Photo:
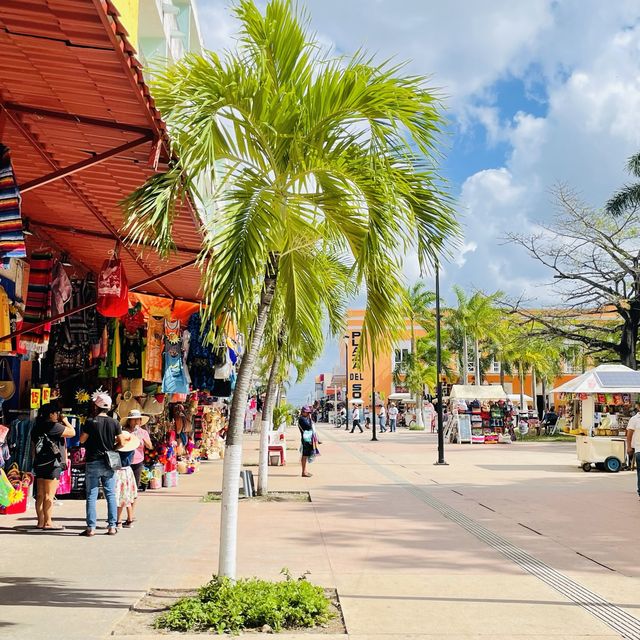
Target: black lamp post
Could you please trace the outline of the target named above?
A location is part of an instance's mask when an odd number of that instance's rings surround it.
[[[437,383],[437,409],[438,457],[436,465],[447,465],[444,456],[444,435],[443,412],[443,401],[441,371],[442,370],[441,353],[441,323],[440,300],[439,267],[439,260],[436,259],[435,281],[436,313],[436,361]]]
[[[349,397],[349,382],[348,378],[349,372],[349,335],[344,335],[345,343],[345,397],[344,397],[346,413],[346,430],[349,431],[349,405],[348,401]]]
[[[371,387],[372,391],[372,409],[371,413],[372,419],[372,441],[378,441],[376,431],[376,427],[377,419],[376,410],[375,373],[375,357],[372,349],[372,383]]]

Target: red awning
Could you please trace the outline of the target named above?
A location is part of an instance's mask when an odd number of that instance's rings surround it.
[[[165,127],[151,97],[134,50],[110,0],[0,0],[0,141],[10,148],[14,169],[23,194],[22,213],[34,234],[26,239],[29,252],[46,245],[70,255],[73,263],[96,274],[117,242],[125,243],[120,230],[124,221],[119,202],[169,161],[169,148]],[[201,243],[197,213],[188,200],[181,208],[174,227],[174,241],[179,250],[165,261],[150,249],[123,245],[120,252],[130,284],[145,283],[135,289],[140,292],[190,300],[199,299],[200,273],[193,263]]]

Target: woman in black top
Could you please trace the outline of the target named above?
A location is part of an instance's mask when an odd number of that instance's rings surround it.
[[[63,466],[66,462],[64,454],[64,438],[75,436],[75,430],[65,417],[63,417],[59,407],[53,403],[47,403],[40,408],[31,436],[34,444],[33,448],[34,452],[33,470],[36,478],[36,499],[37,529],[61,530],[65,527],[55,527],[52,522],[52,515],[53,503]]]
[[[301,435],[302,444],[301,445],[301,451],[302,455],[301,459],[302,473],[302,477],[311,477],[311,474],[306,471],[307,464],[309,457],[313,457],[315,453],[315,447],[313,439],[314,433],[313,423],[311,417],[311,408],[306,406],[301,409],[301,414],[298,420],[298,424]]]

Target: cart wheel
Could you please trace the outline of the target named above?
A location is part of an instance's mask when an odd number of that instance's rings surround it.
[[[608,471],[614,473],[619,472],[621,468],[622,464],[618,458],[614,457],[610,457],[605,460],[605,466]]]
[[[591,463],[586,462],[582,464],[582,470],[585,472],[590,472],[592,468]]]

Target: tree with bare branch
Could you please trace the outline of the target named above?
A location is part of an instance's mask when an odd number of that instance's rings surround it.
[[[535,319],[543,332],[570,342],[583,344],[590,354],[614,355],[624,364],[636,370],[636,353],[640,320],[640,228],[638,224],[638,209],[633,207],[616,217],[590,208],[573,192],[565,187],[558,187],[553,191],[558,207],[550,223],[538,223],[536,232],[530,235],[513,233],[507,235],[507,240],[525,249],[531,257],[552,271],[554,281],[553,288],[560,302],[553,309],[527,310],[521,302],[515,305],[515,310],[526,318]]]

